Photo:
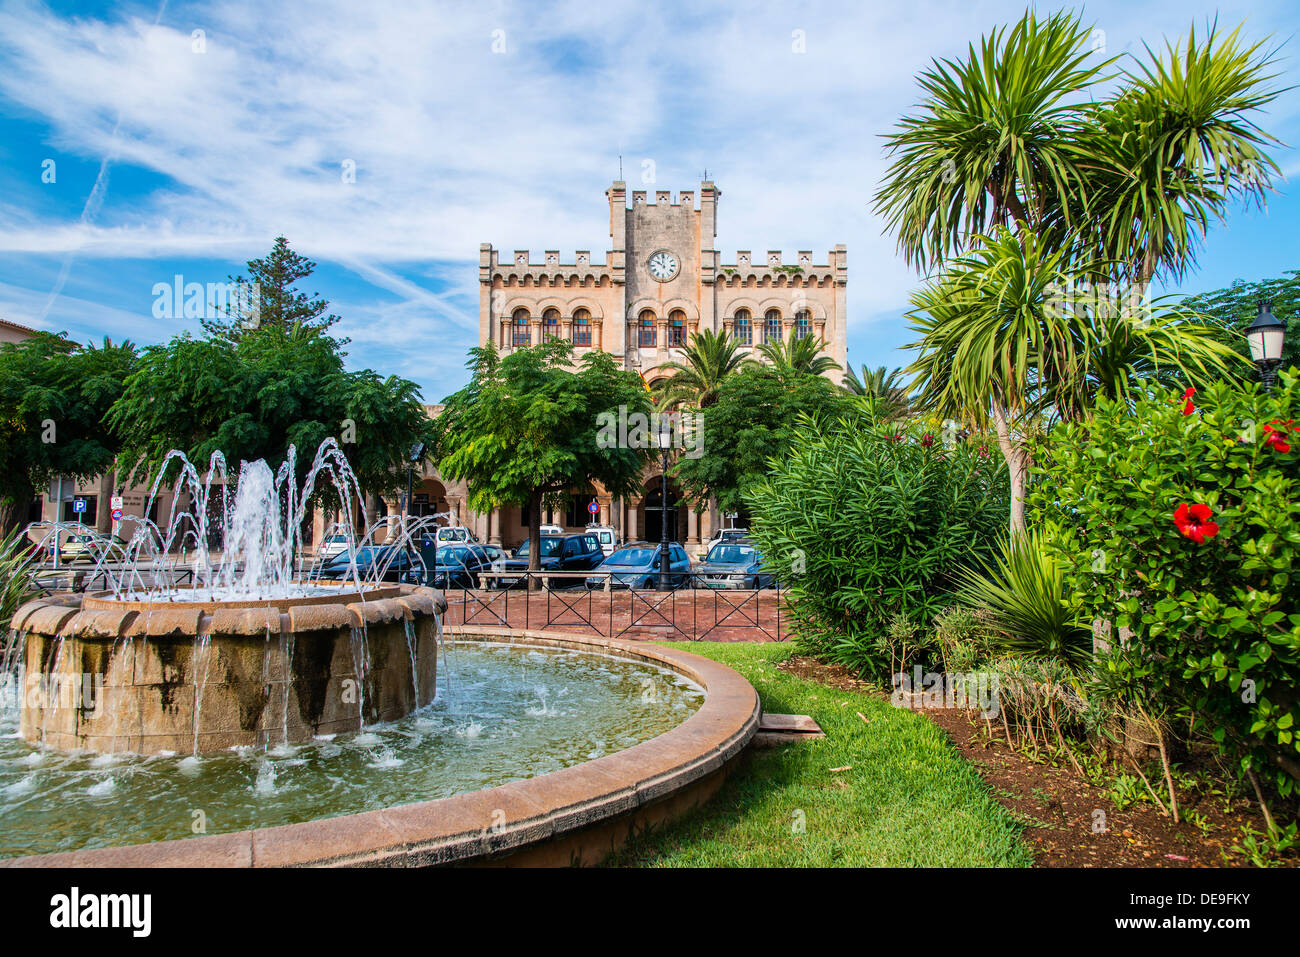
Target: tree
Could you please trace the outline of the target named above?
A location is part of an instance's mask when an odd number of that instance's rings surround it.
[[[601,442],[602,416],[649,416],[651,400],[638,374],[620,369],[610,354],[595,350],[583,356],[574,370],[572,344],[553,338],[537,346],[520,348],[502,357],[492,343],[470,350],[471,383],[445,400],[445,408],[437,420],[437,466],[444,477],[469,484],[469,506],[480,513],[512,504],[523,508],[530,533],[530,570],[540,568],[540,528],[543,505],[556,505],[571,488],[597,482],[617,498],[635,491],[646,460],[646,450],[633,441]]]
[[[1258,302],[1271,300],[1273,313],[1288,324],[1288,334],[1284,343],[1282,368],[1300,365],[1300,306],[1300,270],[1286,270],[1281,278],[1249,282],[1238,279],[1226,288],[1191,296],[1183,300],[1183,306],[1216,321],[1224,330],[1223,339],[1245,357],[1249,357],[1249,347],[1242,333],[1254,321],[1258,313]]]
[[[1179,275],[1194,261],[1196,237],[1237,198],[1263,201],[1278,167],[1262,148],[1279,142],[1249,119],[1280,92],[1268,87],[1273,54],[1242,44],[1238,28],[1224,36],[1212,27],[1202,43],[1193,27],[1185,43],[1167,44],[1163,56],[1147,48],[1147,58],[1110,73],[1118,57],[1091,64],[1092,32],[1076,14],[1058,13],[1042,20],[1029,11],[1014,27],[996,29],[961,61],[936,61],[918,79],[929,98],[885,138],[892,162],[874,200],[909,263],[929,270],[1004,226],[1066,251],[1111,278],[1144,285],[1158,274]]]
[[[1035,424],[1052,414],[1074,422],[1084,417],[1098,397],[1128,400],[1141,377],[1177,373],[1189,378],[1211,378],[1223,372],[1235,355],[1217,339],[1215,328],[1196,321],[1194,315],[1158,301],[1136,314],[1125,300],[1083,297],[1062,298],[1060,291],[1073,277],[1067,253],[1051,250],[1030,235],[1020,239],[1004,228],[994,237],[982,237],[980,246],[951,262],[947,271],[912,296],[913,310],[907,314],[922,338],[908,346],[921,352],[908,371],[915,373],[922,406],[982,428],[993,427],[1010,472],[1011,494],[1010,528],[1013,534],[1025,529],[1024,501],[1030,466],[1029,438]]]
[[[739,369],[745,360],[737,342],[724,332],[705,330],[691,336],[689,344],[683,349],[684,361],[670,361],[659,367],[659,371],[669,373],[668,377],[657,382],[657,403],[662,408],[672,408],[682,405],[702,408],[715,403],[718,389],[725,378]]]
[[[861,368],[861,380],[850,367],[845,373],[842,385],[847,392],[854,395],[871,397],[879,403],[877,413],[884,422],[905,418],[910,408],[909,390],[902,380],[905,371],[899,368],[889,369],[885,365],[872,370],[863,364]]]
[[[336,437],[361,487],[381,491],[394,490],[404,484],[410,446],[433,439],[433,428],[414,382],[393,376],[383,377],[370,370],[346,372],[339,342],[319,332],[275,324],[243,330],[238,337],[195,338],[185,333],[162,345],[146,347],[108,418],[122,441],[120,463],[139,482],[154,474],[170,449],[180,449],[202,471],[214,452],[222,452],[229,464],[262,458],[273,464],[284,459],[291,444],[299,451],[296,480],[301,482],[315,450],[325,438]],[[317,485],[318,501],[334,505],[332,484]]]
[[[700,456],[679,458],[673,473],[689,496],[700,503],[714,496],[724,512],[744,508],[743,491],[767,477],[770,458],[785,454],[796,442],[800,433],[796,421],[803,412],[816,421],[828,420],[852,410],[856,401],[821,375],[802,374],[784,378],[773,368],[752,363],[726,379],[719,387],[717,401],[702,411]]]
[[[81,349],[64,337],[40,332],[24,342],[0,345],[0,420],[3,424],[3,436],[0,440],[0,533],[6,534],[20,522],[38,490],[57,476],[69,476],[76,480],[87,480],[111,468],[120,440],[106,420],[107,412],[120,394],[137,360],[136,348],[129,341],[116,346],[106,338],[100,347],[90,344]]]
[[[238,338],[250,328],[275,327],[288,331],[297,329],[299,334],[324,333],[341,319],[338,315],[326,314],[329,302],[315,293],[309,295],[296,289],[295,283],[313,274],[316,263],[292,251],[285,236],[278,236],[268,257],[247,261],[248,276],[229,277],[232,283],[247,284],[258,291],[254,302],[237,301],[225,310],[223,316],[213,319],[205,318],[200,321],[209,337],[227,339]]]
[[[832,358],[821,353],[826,343],[809,335],[798,336],[793,330],[787,341],[766,342],[759,346],[759,353],[770,362],[773,369],[779,377],[787,379],[806,374],[817,375],[840,368]]]

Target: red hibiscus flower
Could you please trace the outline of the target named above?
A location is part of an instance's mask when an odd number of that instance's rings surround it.
[[[1196,392],[1195,387],[1189,387],[1185,391],[1183,397],[1186,400],[1183,411],[1183,415],[1190,415],[1196,410],[1191,398]]]
[[[925,433],[922,438],[921,443],[923,446],[928,447],[932,446],[934,442],[933,436],[929,433]]]
[[[1264,442],[1274,450],[1280,453],[1290,452],[1292,447],[1290,443],[1286,441],[1284,435],[1292,426],[1294,420],[1288,420],[1284,423],[1280,420],[1275,420],[1271,423],[1264,426],[1265,436]],[[1280,428],[1273,427],[1280,424]]]
[[[1219,525],[1212,521],[1212,511],[1207,504],[1185,504],[1179,505],[1174,514],[1173,519],[1181,534],[1200,544],[1217,535],[1219,531]]]

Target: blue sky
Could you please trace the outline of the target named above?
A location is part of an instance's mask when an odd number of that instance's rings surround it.
[[[0,1],[0,317],[88,340],[106,336],[148,344],[198,326],[193,320],[153,318],[155,282],[219,282],[265,252],[279,233],[320,265],[310,287],[330,299],[351,342],[349,364],[413,378],[432,402],[463,385],[465,351],[477,341],[477,245],[602,253],[609,245],[603,191],[617,175],[620,153],[630,189],[694,189],[706,167],[722,191],[718,243],[729,263],[737,249],[825,250],[842,241],[849,249],[849,361],[856,365],[905,365],[910,335],[900,315],[918,278],[897,256],[869,202],[884,167],[880,137],[918,98],[914,77],[932,57],[960,55],[982,32],[1020,16],[1024,2],[744,3],[452,3],[393,5],[381,2],[44,4]],[[1289,145],[1274,152],[1287,177],[1266,212],[1240,209],[1210,233],[1197,270],[1182,290],[1201,291],[1298,267],[1300,90],[1277,99],[1262,124]],[[1090,3],[1082,10],[1112,55],[1160,43],[1212,18],[1281,44],[1279,87],[1296,83],[1296,0],[1127,2]],[[340,171],[351,160],[356,182],[345,183]],[[54,162],[54,182],[42,182],[47,159]],[[641,185],[649,159],[654,180]]]

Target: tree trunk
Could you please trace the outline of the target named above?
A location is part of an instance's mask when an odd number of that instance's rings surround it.
[[[1026,530],[1026,521],[1024,500],[1027,489],[1029,458],[1027,451],[1017,443],[1012,433],[1006,410],[996,400],[991,408],[999,444],[1010,473],[1010,533],[1013,538]]]

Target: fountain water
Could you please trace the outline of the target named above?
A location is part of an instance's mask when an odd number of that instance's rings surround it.
[[[60,594],[28,603],[16,613],[5,665],[17,658],[22,673],[40,677],[35,693],[19,695],[23,737],[55,748],[199,754],[236,746],[283,746],[400,717],[430,702],[436,672],[438,617],[446,602],[431,588],[383,581],[395,557],[405,551],[421,567],[414,541],[428,523],[402,523],[383,544],[381,562],[358,563],[358,549],[373,547],[373,528],[358,540],[357,522],[366,523],[361,489],[339,445],[329,438],[320,445],[300,487],[295,481],[295,449],[275,471],[264,461],[244,462],[233,479],[220,452],[212,455],[203,474],[179,451],[168,453],[152,487],[147,514],[167,514],[166,521],[141,520],[130,541],[103,543],[91,574],[105,579],[106,589],[81,595]],[[303,530],[311,503],[319,498],[338,506],[342,518],[331,530],[347,537],[346,572],[339,580],[321,580],[319,564],[303,567]],[[49,691],[92,668],[103,682],[104,701],[94,709],[64,707]],[[168,504],[162,488],[166,476],[176,475]],[[45,538],[67,532],[67,525],[55,525]]]

